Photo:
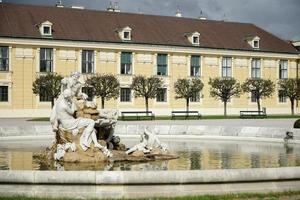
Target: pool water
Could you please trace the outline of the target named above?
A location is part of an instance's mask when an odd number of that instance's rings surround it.
[[[97,164],[91,163],[86,164],[78,163],[55,163],[51,166],[45,166],[33,158],[33,153],[45,149],[52,141],[46,140],[22,141],[17,142],[11,141],[0,141],[0,170],[98,170],[123,170],[130,170],[134,171],[147,170],[198,170],[221,169],[265,168],[295,166],[300,166],[300,145],[292,144],[275,143],[255,142],[219,141],[205,140],[200,139],[189,140],[171,139],[162,141],[168,144],[170,153],[180,156],[176,159],[167,161],[156,161],[143,163],[123,162],[113,162]],[[124,139],[121,141],[130,147],[138,143],[138,139]]]

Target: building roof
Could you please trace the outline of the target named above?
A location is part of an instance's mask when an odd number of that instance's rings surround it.
[[[193,47],[186,37],[186,33],[191,33],[196,31],[200,33],[200,46],[193,48],[209,48],[239,50],[248,50],[269,52],[288,53],[297,53],[296,49],[289,43],[258,27],[252,24],[209,20],[201,20],[197,19],[150,15],[126,13],[120,13],[94,10],[63,8],[40,6],[11,4],[9,3],[0,3],[0,36],[22,38],[43,38],[40,33],[38,25],[48,20],[53,24],[53,35],[51,39],[56,40],[67,40],[124,43],[119,37],[116,30],[123,27],[128,26],[132,29],[131,43],[162,45],[181,46]],[[260,50],[254,50],[247,41],[248,36],[258,36],[260,39]]]

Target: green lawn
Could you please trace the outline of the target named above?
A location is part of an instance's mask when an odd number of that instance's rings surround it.
[[[156,200],[154,199],[161,200],[240,200],[244,199],[253,200],[299,200],[300,198],[300,191],[295,191],[297,192],[285,192],[277,193],[257,194],[246,194],[248,193],[242,194],[236,194],[218,195],[214,195],[194,196],[179,197],[173,198],[147,198],[149,199]],[[53,199],[49,198],[33,198],[27,197],[20,196],[16,197],[0,197],[0,200],[73,200],[73,198],[57,198]]]
[[[199,120],[203,119],[208,120],[212,120],[229,119],[240,119],[239,116],[240,115],[230,115],[226,117],[225,117],[222,115],[207,115],[205,116],[201,116],[203,117]],[[290,118],[295,119],[299,119],[300,117],[300,115],[293,115],[295,116],[289,115],[268,115],[267,118],[263,118],[266,119],[286,119]],[[156,115],[155,120],[171,120],[171,116],[157,116]],[[28,121],[49,121],[49,118],[31,118],[33,119],[29,119]],[[125,117],[127,118],[123,121],[134,121],[137,119],[134,117]],[[149,120],[149,117],[145,118],[141,117],[140,120]],[[198,119],[190,117],[189,120],[198,120]],[[184,120],[186,119],[177,117],[176,119],[179,120],[181,119]],[[118,120],[122,121],[121,116]]]

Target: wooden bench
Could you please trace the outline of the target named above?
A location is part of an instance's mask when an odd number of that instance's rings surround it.
[[[240,118],[263,118],[267,117],[267,114],[263,111],[240,111]]]
[[[142,118],[154,120],[155,118],[154,112],[153,114],[152,111],[123,111],[125,112],[121,112],[121,119],[124,120],[126,116],[127,117],[132,117],[129,119],[133,119],[140,120]]]
[[[191,118],[195,118],[199,119],[201,118],[201,114],[197,111],[172,111],[171,115],[172,115],[171,119],[173,120],[174,119],[177,117],[178,118],[182,118],[186,119]]]

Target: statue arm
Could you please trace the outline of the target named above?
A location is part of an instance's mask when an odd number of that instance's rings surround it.
[[[68,114],[73,115],[76,110],[77,110],[76,107],[75,103],[73,101],[71,107],[67,106],[66,104],[65,109],[65,110]]]

